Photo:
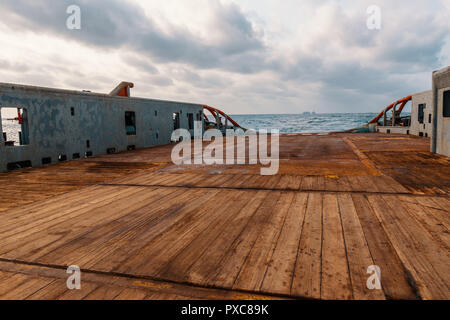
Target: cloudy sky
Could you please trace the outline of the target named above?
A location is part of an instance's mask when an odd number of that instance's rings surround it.
[[[431,71],[450,65],[450,0],[353,0],[234,0],[0,0],[0,82],[7,82],[109,93],[121,80],[135,82],[134,96],[202,103],[217,107],[231,114],[325,112],[376,112],[393,101],[414,92],[431,89]],[[74,4],[81,8],[81,30],[70,30],[66,28],[67,7]],[[381,10],[381,30],[368,30],[366,22],[368,18],[367,9],[370,5],[377,5]]]

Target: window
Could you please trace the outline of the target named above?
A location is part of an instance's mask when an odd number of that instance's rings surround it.
[[[194,128],[194,115],[191,113],[189,113],[187,114],[189,126],[189,130],[193,130]]]
[[[23,161],[10,163],[7,164],[7,170],[10,171],[17,170],[25,168],[31,168],[32,166],[32,164],[30,160],[25,160],[27,161]]]
[[[155,111],[155,117],[159,116],[158,115],[158,111]]]
[[[201,112],[196,114],[196,119],[197,121],[201,121],[201,117],[202,113]]]
[[[125,112],[125,122],[126,134],[129,135],[136,135],[136,117],[135,112],[127,111],[129,112]]]
[[[418,107],[418,120],[420,124],[423,124],[424,122],[424,112],[426,105],[424,104],[420,104]]]
[[[46,158],[42,158],[42,165],[47,165],[52,163],[51,157],[44,157]]]
[[[180,113],[173,113],[173,126],[174,130],[180,129]]]
[[[29,134],[28,121],[27,110],[23,108],[11,107],[2,107],[0,110],[0,114],[3,131],[2,136],[6,146],[20,146],[29,144]]]
[[[86,140],[86,148],[89,149],[90,147],[90,140]]]
[[[450,90],[444,92],[443,101],[443,116],[446,117],[450,117]]]
[[[75,115],[75,111],[74,107],[71,107],[71,116],[74,116]]]
[[[429,114],[429,122],[431,125],[432,121],[432,114]]]

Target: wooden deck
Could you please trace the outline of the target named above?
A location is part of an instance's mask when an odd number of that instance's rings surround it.
[[[429,139],[394,135],[370,134],[334,134],[330,135],[287,135],[281,137],[281,162],[279,175],[269,177],[259,176],[259,166],[175,166],[170,163],[171,146],[161,147],[87,159],[40,168],[0,174],[0,299],[297,299],[449,299],[450,269],[450,200],[449,195],[450,159],[429,153]],[[76,264],[82,268],[82,291],[67,291],[65,268]],[[381,267],[382,290],[367,290],[368,267],[374,265]]]

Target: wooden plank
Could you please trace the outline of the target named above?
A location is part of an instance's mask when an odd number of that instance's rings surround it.
[[[0,235],[1,239],[8,237],[12,233],[6,233],[8,232],[20,230],[19,227],[28,228],[34,223],[39,223],[41,219],[47,217],[55,210],[59,210],[65,207],[65,201],[73,201],[84,196],[84,201],[89,202],[97,197],[106,190],[99,187],[88,187],[79,191],[57,196],[51,199],[41,201],[21,207],[9,210],[8,212],[4,212],[1,217],[3,223],[0,227]],[[81,205],[83,203],[73,202],[77,205]],[[119,190],[119,188],[115,188],[115,190]]]
[[[339,191],[339,187],[338,183],[339,177],[335,176],[326,176],[324,182],[325,187],[324,190],[329,192],[332,191]]]
[[[178,186],[182,186],[186,184],[191,178],[196,176],[192,174],[171,174],[171,178],[167,180],[166,179],[163,183],[159,183],[159,185],[166,186],[174,187]]]
[[[28,300],[55,300],[60,296],[69,290],[67,288],[66,280],[61,280],[57,279],[48,285],[42,288],[26,298]]]
[[[202,255],[191,262],[192,266],[187,270],[180,274],[188,282],[200,284],[204,284],[209,274],[215,270],[216,270],[224,256],[237,237],[244,231],[253,216],[261,205],[269,193],[266,191],[259,191],[247,201],[229,223],[223,226],[222,230],[218,232],[215,240],[204,246],[205,249]]]
[[[82,281],[81,284],[81,289],[79,290],[73,290],[65,289],[67,290],[56,299],[58,300],[68,300],[70,301],[81,300],[83,299],[100,286],[99,284]]]
[[[343,176],[342,176],[338,178],[337,183],[337,191],[342,192],[347,192],[352,191],[352,188],[349,181],[347,177]]]
[[[17,238],[13,238],[7,239],[14,241],[8,246],[2,246],[1,249],[4,257],[15,259],[19,258],[23,255],[39,253],[37,252],[47,250],[58,245],[57,241],[64,242],[71,238],[79,232],[83,232],[83,230],[89,230],[90,225],[106,219],[112,220],[117,216],[126,214],[126,209],[130,207],[128,201],[119,201],[124,199],[133,193],[137,200],[148,196],[148,188],[126,187],[120,195],[120,198],[116,196],[111,199],[110,194],[107,194],[105,203],[100,202],[100,206],[94,205],[83,207],[83,209],[74,211],[74,214],[67,214],[61,213],[61,218],[56,224],[53,219],[50,224],[46,226],[29,230],[26,232],[18,234]],[[113,215],[108,212],[112,205],[117,212]],[[61,230],[65,230],[62,234],[61,235]],[[73,228],[74,224],[78,228]]]
[[[315,177],[314,177],[312,189],[314,191],[324,191],[326,190],[325,183],[325,177],[323,176],[317,176]]]
[[[158,274],[163,278],[168,278],[180,281],[184,281],[188,280],[187,272],[192,266],[205,252],[209,245],[215,241],[223,229],[232,222],[235,218],[240,216],[240,210],[256,195],[256,191],[250,191],[244,192],[234,191],[228,195],[227,203],[218,210],[217,215],[211,216],[207,221],[207,225],[199,235],[181,249],[179,254],[165,266],[160,269],[162,269]]]
[[[358,177],[359,176],[347,176],[347,180],[349,185],[350,191],[356,191],[363,192],[367,190],[361,183]]]
[[[70,265],[75,264],[85,269],[90,266],[89,262],[97,259],[111,250],[109,244],[113,245],[120,241],[129,229],[134,229],[135,224],[139,224],[140,218],[149,211],[149,205],[151,204],[153,209],[157,208],[161,204],[167,204],[167,199],[178,195],[188,193],[183,189],[155,189],[150,192],[136,193],[133,197],[133,202],[127,202],[127,206],[123,207],[113,203],[111,208],[106,209],[105,212],[108,212],[108,217],[89,226],[78,228],[77,224],[73,223],[72,228],[75,232],[60,240],[53,243],[37,253],[33,253],[34,257],[28,259],[35,259],[42,263],[47,263],[65,265]]]
[[[300,191],[313,191],[314,189],[314,182],[316,178],[317,177],[309,176],[304,176],[302,179],[301,185],[300,187]]]
[[[360,181],[359,186],[360,186],[358,191],[361,192],[375,193],[379,192],[376,186],[373,181],[373,177],[371,176],[357,176],[356,178]]]
[[[392,190],[387,191],[389,192],[396,193],[409,193],[411,192],[404,187],[398,182],[396,180],[389,176],[382,176],[377,178]]]
[[[408,212],[412,216],[429,232],[435,241],[449,252],[450,252],[450,236],[449,229],[443,224],[445,220],[442,220],[440,211],[427,206],[426,203],[422,202],[422,197],[415,197],[415,202],[407,201],[411,199],[404,199],[407,197],[399,197],[399,199],[402,203],[402,205]]]
[[[239,189],[244,189],[248,181],[249,181],[255,177],[254,175],[239,175],[240,179],[236,181],[236,180],[233,179],[233,183],[231,186],[232,188]]]
[[[215,181],[217,181],[223,179],[223,175],[203,175],[204,179],[203,179],[196,183],[195,184],[196,187],[208,187],[212,185],[214,185]]]
[[[113,299],[115,300],[119,300],[123,301],[128,300],[142,300],[149,294],[147,291],[139,289],[137,289],[125,288],[120,294]]]
[[[259,291],[265,276],[269,264],[271,260],[281,232],[285,223],[287,215],[295,194],[291,192],[283,192],[280,197],[274,209],[273,213],[265,225],[261,226],[262,230],[257,240],[251,250],[244,264],[243,264],[239,274],[233,286],[234,289],[250,291]]]
[[[220,179],[215,179],[213,183],[211,183],[210,187],[214,187],[219,188],[223,186],[226,183],[234,178],[234,176],[232,175],[221,174],[220,177]]]
[[[347,194],[338,194],[338,200],[345,241],[352,287],[353,298],[359,300],[364,300],[368,299],[373,300],[385,299],[385,296],[382,290],[371,290],[367,288],[367,281],[369,277],[367,273],[368,268],[375,265],[373,260],[362,228],[355,208],[351,196]]]
[[[409,283],[408,276],[404,269],[404,267],[382,226],[376,216],[365,195],[357,194],[353,194],[352,199],[354,204],[370,250],[375,265],[379,266],[382,272],[381,277],[382,287],[385,294],[388,299],[405,300],[417,299],[414,289]]]
[[[448,255],[439,248],[433,241],[429,233],[414,220],[403,208],[396,200],[385,196],[368,196],[368,199],[378,219],[381,223],[404,266],[408,272],[412,282],[421,298],[426,299],[446,299],[449,297],[448,292],[448,286],[449,280],[444,280],[449,277],[446,275],[444,270],[448,264]],[[391,202],[396,205],[391,206]]]
[[[21,253],[27,253],[29,248],[40,248],[49,243],[64,236],[60,234],[49,234],[50,228],[56,228],[62,224],[67,223],[67,220],[73,219],[70,221],[75,222],[75,219],[84,214],[86,210],[90,207],[96,208],[97,205],[95,205],[91,202],[90,206],[82,206],[79,210],[75,210],[71,207],[69,207],[68,212],[63,210],[58,211],[57,218],[47,217],[39,226],[33,226],[33,223],[29,224],[33,227],[28,229],[24,232],[18,232],[16,236],[9,239],[7,243],[3,244],[2,250],[10,250],[9,256],[16,258],[18,258]],[[13,240],[10,244],[9,240]],[[111,202],[111,199],[107,200]],[[112,196],[114,196],[113,192]]]
[[[22,218],[15,222],[9,221],[7,223],[7,229],[2,230],[0,237],[2,241],[1,245],[4,246],[11,240],[17,242],[19,239],[18,235],[21,235],[23,239],[35,230],[44,229],[49,227],[49,225],[55,225],[67,219],[70,214],[74,215],[83,213],[86,210],[100,204],[98,200],[100,194],[95,193],[92,197],[88,196],[83,193],[79,197],[69,200],[74,206],[67,209],[62,213],[64,207],[68,208],[64,198],[59,200],[60,205],[54,206],[49,205],[48,209],[44,208],[38,210],[38,212],[28,211],[28,208],[23,208],[21,215]],[[107,196],[103,195],[102,199],[106,200],[110,200],[115,197],[124,192],[124,188],[114,187],[106,187],[102,192],[110,191]]]
[[[130,235],[116,241],[112,240],[113,250],[103,257],[99,257],[92,265],[93,268],[105,271],[129,272],[147,261],[147,255],[151,254],[152,250],[146,250],[146,248],[153,249],[154,246],[162,245],[162,237],[165,235],[170,235],[170,230],[177,228],[183,225],[184,218],[192,222],[198,215],[204,214],[203,206],[217,195],[218,191],[212,190],[204,193],[201,189],[194,192],[190,191],[193,201],[185,203],[181,202],[176,210],[164,209],[160,214],[156,213],[156,219],[150,219],[134,230],[130,230]],[[169,207],[174,204],[169,203]]]
[[[309,195],[304,223],[300,241],[299,250],[296,262],[292,283],[291,294],[300,297],[307,297],[316,299],[320,299],[321,289],[321,260],[322,238],[322,206],[323,198],[322,194],[312,193]]]
[[[279,182],[281,178],[281,176],[279,175],[275,175],[273,176],[267,176],[265,177],[267,181],[264,184],[263,188],[271,190],[275,190],[275,187]]]
[[[23,300],[30,296],[44,287],[50,284],[54,280],[52,279],[40,278],[36,278],[28,277],[28,279],[20,285],[4,294],[0,296],[0,300]]]
[[[345,244],[343,234],[343,230],[340,217],[337,196],[333,194],[325,194],[323,201],[323,233],[321,283],[321,299],[330,300],[347,300],[352,298],[352,289],[348,266]]]
[[[103,286],[101,286],[94,290],[86,296],[85,295],[84,300],[113,300],[120,296],[123,293],[124,289],[119,287]],[[139,295],[135,296],[139,298]]]
[[[127,236],[117,240],[111,239],[112,250],[104,256],[99,257],[96,262],[92,261],[92,268],[99,269],[105,271],[118,271],[123,270],[124,273],[129,268],[138,266],[146,261],[148,252],[145,248],[158,243],[164,235],[168,235],[170,231],[180,225],[183,225],[184,219],[191,220],[202,214],[202,208],[217,195],[218,191],[212,190],[204,193],[201,189],[194,192],[188,192],[192,198],[190,202],[180,202],[175,209],[171,203],[166,207],[160,207],[155,213],[155,218],[149,219],[140,225],[139,228],[132,229]]]
[[[308,194],[304,193],[296,193],[287,215],[286,220],[283,226],[272,257],[268,265],[267,270],[261,288],[261,292],[270,292],[276,294],[290,295],[292,281],[299,245],[305,215],[307,206]]]
[[[402,201],[409,201],[410,199],[414,202],[420,204],[427,211],[429,215],[433,216],[432,220],[433,219],[438,226],[442,226],[449,230],[450,230],[450,207],[446,208],[445,203],[446,198],[440,197],[416,197],[418,198],[412,197],[408,198],[406,197],[402,197]]]
[[[236,182],[241,180],[241,175],[239,174],[232,174],[230,179],[226,182],[222,184],[222,188],[232,188],[236,183]]]
[[[295,191],[297,191],[301,188],[300,187],[302,181],[302,177],[297,175],[290,175],[289,178],[289,182],[287,185],[287,189]]]
[[[191,215],[189,219],[186,219],[175,225],[169,231],[164,234],[160,234],[158,238],[153,239],[149,242],[140,251],[138,261],[143,261],[137,265],[135,259],[129,260],[124,266],[120,266],[118,270],[125,270],[129,267],[135,274],[150,275],[154,275],[159,272],[169,262],[191,241],[197,237],[207,227],[209,223],[215,219],[219,219],[226,207],[225,205],[228,201],[228,197],[235,191],[230,191],[222,192],[222,197],[215,200],[207,206],[201,208]],[[201,217],[207,217],[206,219]]]
[[[2,279],[2,281],[0,287],[0,300],[3,295],[4,295],[18,287],[29,279],[30,278],[26,275],[18,273],[10,277]]]
[[[231,289],[247,257],[270,216],[273,212],[275,204],[277,203],[281,193],[277,191],[270,193],[254,215],[245,229],[235,240],[222,259],[216,269],[208,275],[205,285]]]
[[[261,176],[257,175],[252,175],[250,179],[248,179],[245,183],[241,185],[242,188],[247,189],[254,189],[258,188],[259,182],[258,182]]]
[[[286,175],[282,175],[280,180],[276,186],[275,189],[280,190],[286,190],[290,182],[290,177]]]

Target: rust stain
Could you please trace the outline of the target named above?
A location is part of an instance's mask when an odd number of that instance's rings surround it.
[[[360,151],[357,147],[348,137],[344,137],[343,139],[350,147],[358,157],[360,160],[368,169],[373,176],[383,176],[384,174],[377,169],[375,165],[365,154]]]

